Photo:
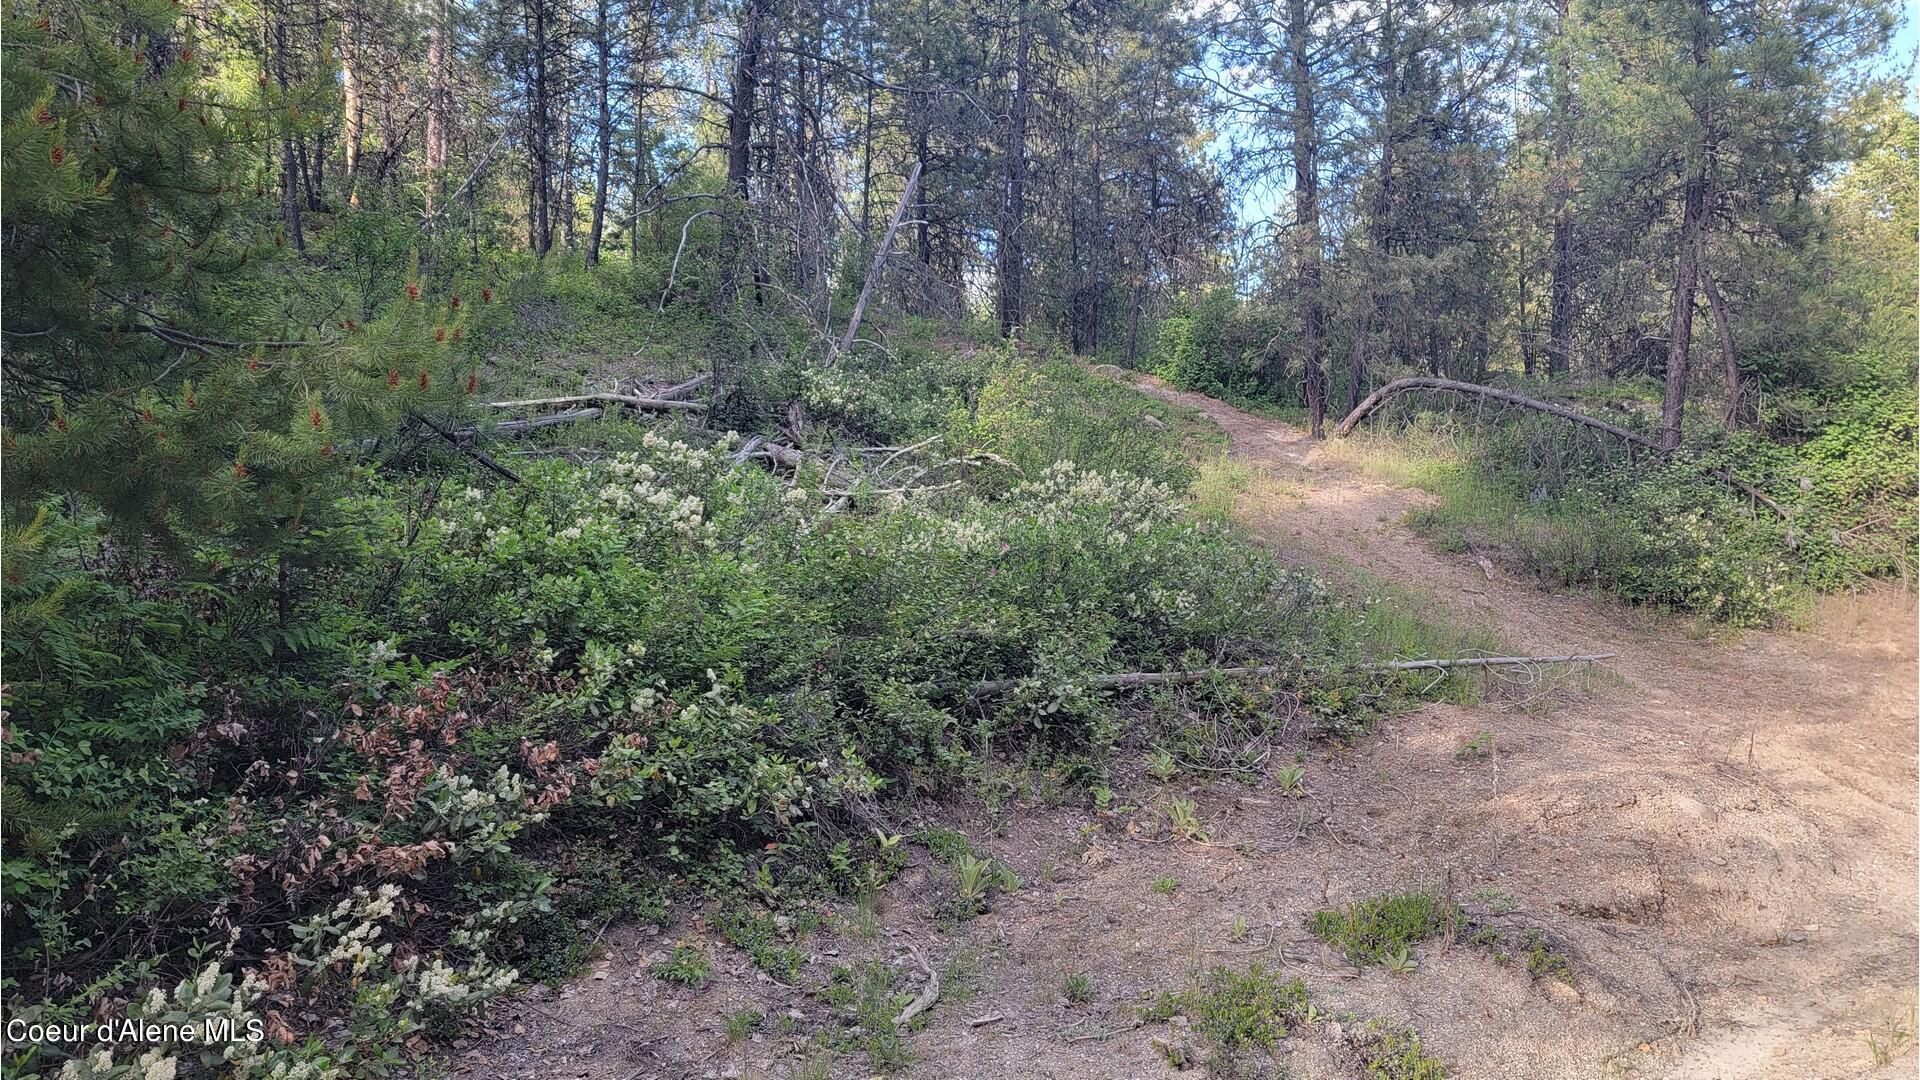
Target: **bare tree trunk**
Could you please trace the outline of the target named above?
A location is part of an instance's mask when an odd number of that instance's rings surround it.
[[[723,307],[730,304],[738,288],[739,263],[747,255],[741,250],[744,234],[741,218],[746,212],[751,200],[752,148],[753,126],[759,82],[759,68],[763,17],[763,0],[745,0],[738,53],[733,74],[728,120],[728,188],[736,203],[726,211],[722,257],[725,261],[717,301]]]
[[[1326,407],[1325,374],[1322,359],[1324,313],[1322,291],[1322,258],[1318,198],[1318,138],[1315,96],[1310,67],[1310,27],[1305,0],[1290,0],[1288,7],[1287,42],[1292,99],[1292,147],[1296,228],[1297,287],[1302,310],[1301,341],[1306,401],[1312,438],[1323,438]]]
[[[357,8],[351,1],[344,6],[341,17],[339,47],[342,75],[342,144],[344,156],[344,171],[349,205],[358,206],[357,181],[364,107],[361,94],[360,55],[357,40],[359,23]]]
[[[1375,66],[1375,79],[1381,94],[1381,154],[1379,179],[1375,189],[1368,227],[1368,253],[1373,259],[1362,264],[1365,281],[1365,293],[1360,302],[1361,311],[1350,359],[1346,407],[1350,411],[1359,404],[1367,375],[1367,354],[1373,322],[1381,300],[1376,278],[1384,261],[1385,248],[1391,235],[1392,193],[1398,132],[1397,116],[1399,42],[1392,0],[1387,0],[1382,15],[1381,32],[1382,38]]]
[[[850,317],[849,323],[839,343],[837,351],[843,352],[851,347],[861,322],[870,293],[882,273],[899,227],[908,208],[911,204],[920,178],[920,167],[916,164],[909,176],[880,244],[875,248],[870,268]]]
[[[301,181],[303,174],[294,140],[285,137],[281,141],[281,188],[283,217],[289,239],[296,251],[305,253],[301,195]],[[275,3],[272,8],[272,47],[277,83],[283,95],[288,87],[287,32],[279,4]]]
[[[435,0],[428,50],[429,79],[425,144],[425,163],[428,174],[424,207],[430,215],[435,211],[443,185],[443,175],[447,160],[450,117],[449,73],[451,64],[450,26],[446,0]]]
[[[1566,40],[1570,0],[1554,0],[1559,24],[1551,103],[1554,145],[1554,158],[1549,190],[1553,218],[1550,263],[1550,299],[1548,367],[1549,375],[1567,373],[1571,367],[1571,342],[1573,311],[1573,234],[1571,208],[1572,131],[1572,91],[1571,50]]]
[[[1699,155],[1685,183],[1682,195],[1682,220],[1673,290],[1659,443],[1663,450],[1672,450],[1680,446],[1689,372],[1688,368],[1700,253],[1703,248],[1712,183],[1711,171],[1717,143],[1711,106],[1695,108],[1703,129],[1702,146],[1696,148]],[[1691,47],[1692,60],[1696,71],[1704,68],[1707,61],[1707,33],[1709,18],[1706,0],[1699,0]]]
[[[1688,369],[1695,293],[1698,275],[1698,239],[1704,215],[1706,181],[1698,174],[1688,180],[1683,196],[1683,221],[1673,289],[1659,444],[1663,450],[1672,450],[1680,445],[1685,401],[1688,385]]]
[[[528,0],[531,29],[530,43],[532,69],[529,81],[528,107],[531,132],[530,245],[535,255],[543,258],[551,248],[551,150],[547,55],[548,41],[547,0]]]
[[[1023,319],[1025,197],[1029,97],[1031,90],[1028,67],[1030,32],[1028,13],[1029,0],[1019,0],[1016,22],[1012,75],[1014,82],[1004,148],[1005,186],[1002,221],[997,240],[999,291],[999,320],[1002,336],[1010,336]]]
[[[576,223],[574,189],[575,135],[574,95],[568,91],[571,73],[566,65],[568,51],[564,48],[556,54],[562,66],[556,74],[562,88],[556,98],[560,114],[555,167],[556,190],[552,214],[559,229],[562,246],[570,252],[576,244]]]
[[[587,265],[597,265],[602,243],[609,184],[612,143],[611,80],[612,46],[609,12],[611,0],[597,0],[594,44],[596,59],[596,159],[590,230],[586,255]],[[637,219],[631,227],[638,229]]]
[[[1715,331],[1722,358],[1727,399],[1724,420],[1725,429],[1730,432],[1738,430],[1742,411],[1743,382],[1726,307],[1716,281],[1712,274],[1703,268],[1701,272],[1701,280],[1715,326]]]
[[[653,191],[653,172],[647,133],[647,105],[654,30],[651,11],[647,5],[635,2],[629,6],[629,16],[634,22],[633,32],[635,40],[632,63],[634,150],[632,166],[632,213],[639,215],[643,193]],[[639,253],[639,223],[636,216],[628,225],[628,240],[630,257],[637,261]],[[657,246],[661,233],[662,223],[660,215],[651,215],[653,235]]]

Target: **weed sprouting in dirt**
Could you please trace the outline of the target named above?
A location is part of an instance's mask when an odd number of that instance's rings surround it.
[[[1169,802],[1165,810],[1168,820],[1175,834],[1184,839],[1197,842],[1206,842],[1209,837],[1208,828],[1199,820],[1196,801],[1189,799],[1176,799]]]
[[[1460,916],[1457,907],[1430,891],[1412,890],[1353,902],[1342,909],[1326,909],[1315,913],[1309,920],[1309,928],[1319,938],[1340,951],[1355,965],[1385,964],[1391,956],[1405,955],[1412,947],[1455,923]]]
[[[1289,765],[1277,770],[1274,776],[1275,784],[1281,794],[1289,798],[1304,798],[1307,794],[1304,781],[1305,777],[1305,768],[1299,765]]]
[[[712,974],[712,964],[704,946],[697,942],[677,943],[667,957],[653,966],[652,971],[659,979],[692,988],[703,985]]]
[[[1405,1025],[1386,1020],[1372,1020],[1362,1025],[1350,1035],[1350,1042],[1362,1053],[1369,1080],[1445,1080],[1447,1073],[1444,1063],[1426,1052],[1417,1033]]]
[[[1456,758],[1463,761],[1474,761],[1490,757],[1493,752],[1495,741],[1493,733],[1487,730],[1479,730],[1469,736],[1462,738],[1455,754]]]
[[[1307,988],[1299,978],[1285,979],[1279,973],[1257,963],[1244,971],[1222,966],[1201,973],[1192,987],[1176,997],[1178,1010],[1194,1022],[1195,1029],[1230,1050],[1250,1046],[1269,1048],[1287,1034],[1288,1026],[1304,1015],[1308,1000]]]
[[[734,906],[722,910],[716,923],[725,940],[746,952],[757,968],[780,981],[790,983],[796,979],[807,952],[798,942],[819,925],[819,918],[811,912],[802,910],[792,914],[769,912],[746,906]]]
[[[738,1043],[745,1040],[763,1018],[763,1014],[758,1010],[748,1007],[729,1013],[725,1019],[727,1040],[731,1043]]]
[[[912,1055],[895,1020],[903,1006],[912,999],[911,993],[895,989],[895,970],[879,959],[855,966],[842,965],[834,968],[821,994],[824,1000],[852,1020],[854,1027],[836,1038],[829,1038],[827,1048],[842,1052],[865,1051],[872,1066],[883,1071],[892,1071],[910,1063]]]

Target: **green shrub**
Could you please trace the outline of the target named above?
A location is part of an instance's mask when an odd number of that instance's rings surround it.
[[[1341,951],[1356,965],[1378,964],[1441,931],[1457,918],[1457,910],[1431,892],[1415,890],[1356,901],[1341,909],[1326,909],[1315,913],[1309,920],[1309,928],[1317,937]]]
[[[625,425],[605,454],[519,459],[520,484],[401,471],[348,473],[318,558],[286,588],[271,565],[239,564],[202,577],[169,574],[102,537],[97,515],[55,507],[9,536],[8,695],[6,942],[14,1007],[59,1008],[119,965],[129,995],[193,974],[205,926],[226,919],[243,929],[217,970],[270,979],[280,1016],[345,1018],[345,1027],[289,1019],[292,1034],[337,1057],[383,1053],[415,1028],[445,1029],[518,979],[560,979],[580,964],[610,918],[662,919],[679,891],[749,885],[768,903],[812,889],[869,887],[898,868],[897,837],[865,847],[862,809],[897,790],[937,790],[966,776],[973,757],[996,745],[1083,767],[1140,732],[1092,675],[1279,657],[1288,666],[1266,685],[1204,686],[1253,734],[1303,708],[1335,714],[1377,706],[1389,683],[1356,670],[1359,632],[1322,582],[1188,512],[1182,436],[1140,421],[1162,407],[1057,360],[1037,364],[997,350],[927,364],[868,409],[823,416],[818,423],[945,439],[944,454],[991,453],[937,494],[835,503],[820,467],[804,462],[794,477],[727,461],[729,441],[669,424]],[[798,970],[801,949],[768,915],[723,920],[722,932],[780,978]],[[1012,889],[1011,876],[978,865],[973,877]],[[1014,680],[990,701],[973,693],[987,679]]]
[[[1287,1034],[1288,1026],[1306,1015],[1308,1000],[1307,988],[1299,978],[1285,979],[1257,963],[1243,972],[1220,966],[1203,973],[1194,986],[1174,997],[1176,1008],[1192,1020],[1196,1029],[1230,1051],[1246,1047],[1270,1048]]]

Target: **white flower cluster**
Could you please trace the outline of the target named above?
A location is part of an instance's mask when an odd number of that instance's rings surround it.
[[[377,962],[391,955],[392,943],[374,944],[383,932],[383,924],[393,917],[400,887],[388,882],[372,893],[364,887],[356,887],[351,895],[338,902],[328,914],[315,919],[298,932],[311,956],[309,964],[323,968],[344,964],[352,976],[361,976]]]
[[[709,488],[723,461],[723,451],[738,439],[732,432],[714,448],[702,449],[649,432],[644,435],[641,443],[651,460],[644,460],[640,453],[618,454],[608,466],[614,479],[599,491],[599,501],[624,517],[656,517],[664,527],[684,538],[711,541],[716,527],[708,520],[705,500],[694,491]]]
[[[419,802],[434,818],[433,825],[455,841],[456,856],[464,861],[484,852],[504,853],[510,841],[528,824],[546,820],[545,811],[528,811],[525,806],[525,779],[502,765],[484,782],[440,766],[422,789]]]
[[[175,1080],[178,1073],[178,1057],[167,1052],[167,1047],[153,1047],[142,1054],[137,1060],[116,1064],[113,1049],[102,1047],[85,1056],[68,1060],[57,1075],[60,1080]]]
[[[254,977],[238,983],[222,967],[223,960],[213,960],[190,978],[181,980],[170,993],[157,986],[134,998],[139,1003],[128,1010],[127,1019],[143,1025],[156,1025],[164,1040],[145,1048],[138,1057],[118,1062],[114,1046],[99,1046],[64,1063],[56,1076],[63,1080],[173,1080],[181,1074],[181,1062],[196,1060],[217,1049],[223,1068],[219,1074],[237,1080],[340,1080],[342,1070],[306,1059],[307,1047],[278,1049],[268,1046],[264,1037],[265,1019],[253,1009],[266,987]]]
[[[447,1012],[463,1012],[511,988],[520,977],[517,969],[495,965],[483,959],[463,969],[448,964],[438,956],[424,966],[417,957],[410,957],[403,963],[402,971],[407,997],[414,1008]]]
[[[1038,479],[1022,483],[1009,494],[1008,503],[1020,510],[1023,519],[1043,528],[1105,516],[1108,543],[1117,546],[1133,535],[1144,534],[1155,524],[1174,520],[1181,510],[1167,487],[1150,479],[1117,471],[1094,472],[1064,461],[1054,464]]]

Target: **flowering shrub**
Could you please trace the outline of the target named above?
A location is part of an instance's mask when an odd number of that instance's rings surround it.
[[[937,430],[944,454],[973,455],[959,480],[930,495],[897,493],[851,504],[828,494],[836,483],[810,463],[795,476],[729,460],[738,437],[651,431],[585,463],[538,458],[515,485],[413,488],[407,476],[365,477],[344,500],[352,528],[315,540],[347,551],[297,597],[315,619],[297,637],[280,639],[272,572],[249,571],[249,592],[195,591],[163,578],[87,594],[104,614],[78,613],[30,647],[9,636],[8,841],[29,846],[6,864],[8,953],[27,988],[15,1008],[89,1008],[103,991],[60,961],[160,937],[185,951],[208,927],[240,927],[207,991],[202,973],[164,965],[126,975],[137,1009],[162,1007],[145,983],[192,974],[169,1011],[237,1008],[262,1028],[221,1067],[244,1077],[355,1074],[393,1067],[416,1036],[449,1030],[522,978],[565,975],[583,957],[583,925],[656,906],[655,877],[772,886],[773,862],[782,875],[827,888],[887,872],[863,865],[868,804],[901,789],[933,790],[967,775],[969,763],[996,739],[1064,757],[1097,754],[1140,733],[1093,676],[1115,671],[1289,658],[1299,682],[1348,683],[1350,628],[1310,577],[1185,509],[1190,473],[1166,425],[1141,422],[1149,406],[1061,361],[1036,367],[999,350],[870,379],[866,373],[813,375],[810,422],[927,437]],[[74,1045],[71,1059],[8,1047],[21,1070],[70,1065],[76,1075],[138,1076],[167,1068]],[[89,638],[117,625],[169,627],[135,634],[145,657],[122,676],[87,652]],[[1336,723],[1364,694],[1288,693],[1288,707],[1310,701]],[[36,596],[61,588],[57,571],[24,564]],[[87,530],[50,517],[46,535],[79,547]],[[215,636],[210,624],[258,630],[266,646]],[[1246,717],[1287,715],[1248,687]],[[1015,680],[989,703],[973,690],[983,680]],[[49,672],[85,672],[85,682],[63,685]]]

